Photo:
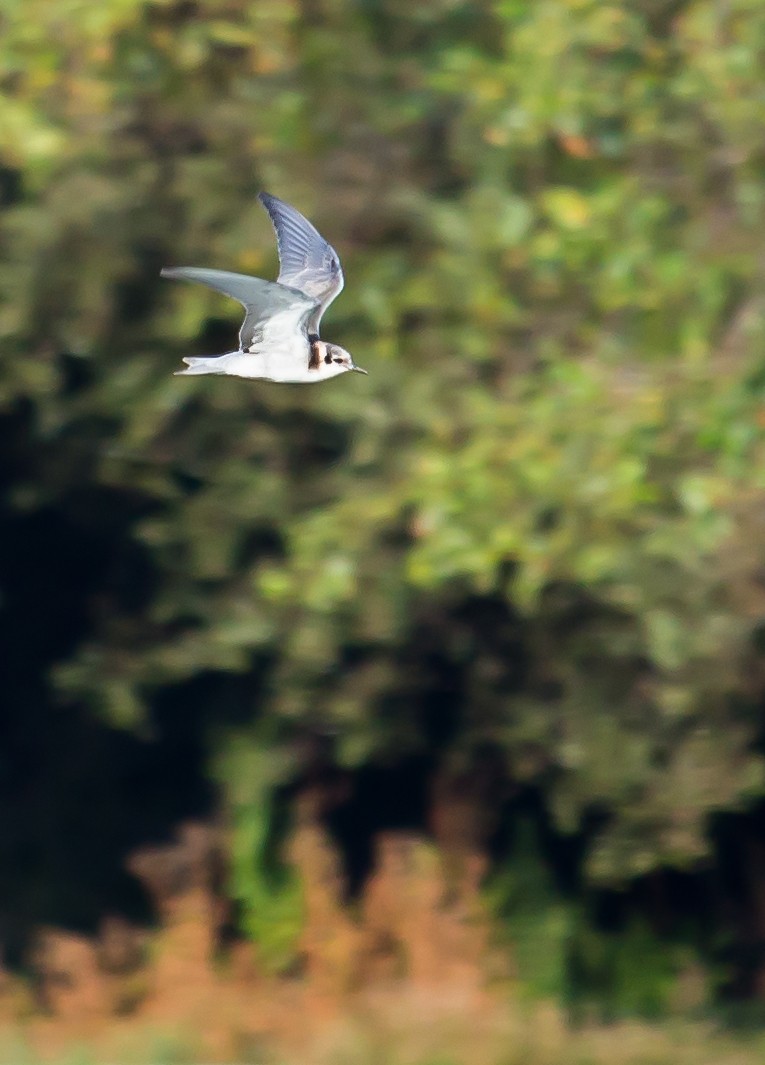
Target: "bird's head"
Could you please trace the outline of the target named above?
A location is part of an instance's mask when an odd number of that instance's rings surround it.
[[[322,376],[333,376],[350,371],[354,371],[364,374],[368,372],[355,364],[349,352],[337,345],[327,343],[323,345],[324,351],[318,368]]]

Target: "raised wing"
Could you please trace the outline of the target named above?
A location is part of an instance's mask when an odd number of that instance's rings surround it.
[[[307,323],[309,332],[318,334],[319,323],[326,308],[344,287],[344,276],[338,255],[304,216],[293,207],[266,192],[261,192],[258,197],[268,212],[276,234],[280,264],[279,283],[300,291],[318,301],[318,307]]]
[[[246,315],[239,334],[240,350],[249,352],[264,334],[278,332],[286,335],[290,329],[294,331],[306,329],[309,316],[320,308],[318,301],[301,291],[283,285],[247,275],[211,269],[190,267],[162,268],[161,276],[197,282],[238,300],[245,307]]]

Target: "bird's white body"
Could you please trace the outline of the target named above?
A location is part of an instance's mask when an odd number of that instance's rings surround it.
[[[239,336],[239,349],[222,355],[183,358],[187,368],[177,372],[181,375],[216,374],[294,383],[315,383],[353,370],[364,373],[344,348],[319,340],[318,329],[323,312],[343,287],[344,279],[338,256],[334,250],[296,209],[268,194],[261,193],[259,198],[269,213],[276,233],[281,271],[276,282],[225,271],[193,267],[163,269],[163,276],[198,282],[238,300],[246,312]]]
[[[319,340],[312,345],[304,338],[295,337],[293,342],[280,348],[271,347],[251,352],[236,351],[217,356],[186,358],[187,368],[176,372],[180,375],[219,374],[254,379],[264,379],[284,383],[316,383],[346,372],[348,366],[325,360],[327,349],[334,347]],[[318,349],[318,358],[311,358],[311,348]]]

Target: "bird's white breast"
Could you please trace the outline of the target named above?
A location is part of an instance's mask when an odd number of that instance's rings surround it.
[[[220,372],[230,375],[256,379],[268,379],[280,382],[295,382],[306,383],[320,379],[320,375],[314,370],[308,370],[310,348],[306,337],[299,334],[291,337],[280,337],[275,342],[273,338],[265,341],[255,341],[248,352],[233,352],[220,357]]]

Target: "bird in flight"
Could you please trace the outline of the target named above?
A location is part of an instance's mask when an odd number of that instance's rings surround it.
[[[185,357],[186,368],[176,372],[181,375],[217,374],[299,383],[319,382],[349,371],[366,372],[355,364],[351,355],[343,348],[319,339],[319,324],[325,310],[343,288],[344,278],[338,255],[308,220],[293,207],[273,196],[261,191],[258,198],[268,212],[276,234],[280,271],[276,282],[231,272],[193,267],[164,268],[161,276],[201,283],[238,300],[245,308],[245,318],[240,330],[238,350],[217,356]]]

